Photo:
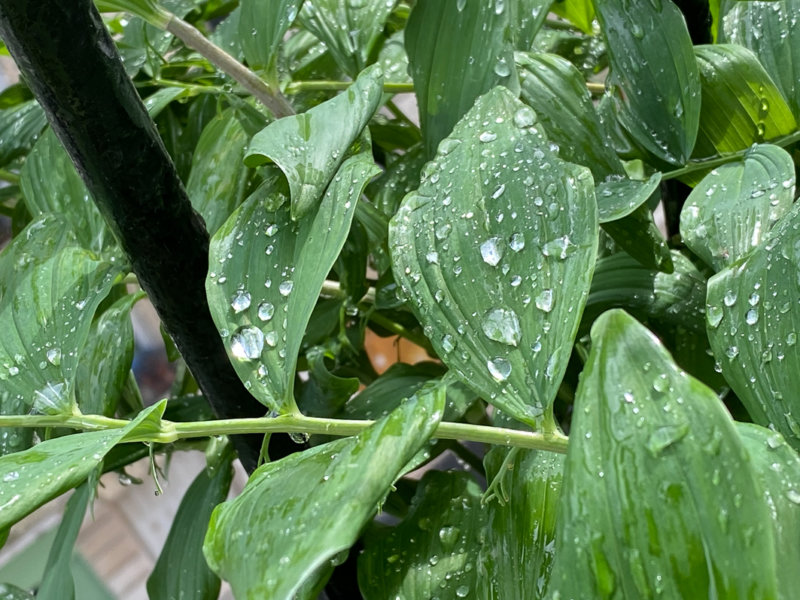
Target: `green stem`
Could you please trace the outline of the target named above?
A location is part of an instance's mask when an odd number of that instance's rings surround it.
[[[169,87],[175,87],[185,89],[197,94],[206,93],[217,94],[225,92],[220,86],[195,84],[176,80],[157,78],[147,81],[136,83],[137,87],[148,87],[152,86]]]
[[[0,169],[0,179],[1,179],[9,183],[16,184],[20,183],[20,176],[17,174],[12,172],[5,169]]]
[[[316,81],[295,81],[291,82],[287,85],[285,90],[287,94],[293,95],[301,92],[310,91],[339,91],[347,89],[353,83],[349,81],[314,80]],[[385,82],[383,85],[383,91],[387,93],[410,93],[414,91],[413,83],[397,82]]]
[[[431,345],[428,339],[409,330],[402,325],[395,322],[376,311],[371,311],[368,315],[368,319],[374,323],[386,329],[394,334],[404,338],[423,348],[430,353],[434,353]]]
[[[216,420],[196,422],[174,422],[162,420],[158,431],[149,430],[131,436],[125,441],[155,443],[172,443],[178,440],[221,435],[282,433],[300,433],[342,436],[356,435],[371,426],[375,422],[368,420],[347,420],[309,417],[302,415],[284,415],[274,418],[249,418]],[[557,432],[551,433],[529,432],[503,428],[481,426],[463,423],[443,422],[437,428],[432,437],[440,439],[472,441],[483,443],[566,453],[568,438]],[[63,427],[91,431],[97,431],[122,428],[128,425],[129,421],[110,418],[98,415],[57,416],[45,415],[1,415],[0,427]]]
[[[722,165],[742,159],[751,148],[747,148],[736,152],[719,156],[691,161],[685,166],[681,168],[663,173],[662,180],[668,180],[682,177],[689,174],[715,168]],[[789,146],[800,141],[800,130],[791,134],[775,139],[763,142],[773,145],[784,147]]]

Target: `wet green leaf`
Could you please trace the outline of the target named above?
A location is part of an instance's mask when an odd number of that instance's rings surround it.
[[[374,48],[383,31],[386,20],[394,8],[398,0],[351,0],[344,2],[337,0],[316,0],[304,3],[299,18],[302,25],[324,43],[340,67],[349,75],[354,76],[367,67],[370,62]]]
[[[359,556],[358,571],[359,587],[366,600],[412,600],[437,597],[443,600],[453,600],[472,596],[475,592],[480,535],[484,520],[484,511],[481,505],[481,489],[473,478],[465,473],[431,471],[425,474],[414,497],[408,516],[394,528],[376,527],[365,536],[365,551]]]
[[[547,598],[691,598],[699,594],[722,598],[776,598],[776,565],[769,511],[747,453],[728,413],[714,392],[681,371],[655,336],[621,310],[612,310],[599,317],[592,329],[592,348],[577,392],[561,498],[554,566]]]
[[[64,220],[54,214],[32,222],[0,256],[0,347],[0,388],[5,394],[1,407],[4,414],[24,414],[30,411],[71,413],[75,407],[74,386],[79,357],[87,341],[94,312],[120,274],[119,266],[101,260],[92,253],[78,246]]]
[[[656,224],[652,213],[647,205],[641,204],[625,217],[603,223],[603,229],[611,236],[615,243],[645,267],[669,273],[673,271],[674,267],[670,250],[663,235]],[[622,184],[634,193],[646,191],[652,182],[634,182],[630,183]],[[632,203],[636,203],[642,196],[632,198]],[[610,188],[602,186],[600,193]]]
[[[287,177],[291,192],[292,218],[298,220],[316,207],[323,193],[346,158],[348,150],[359,137],[378,107],[382,92],[383,77],[380,67],[376,65],[365,70],[348,90],[304,113],[284,118],[272,123],[254,136],[245,155],[245,164],[253,168],[273,160]]]
[[[684,165],[691,155],[698,129],[701,100],[701,92],[697,65],[688,31],[683,17],[677,6],[669,0],[595,0],[597,16],[607,43],[611,67],[611,82],[617,83],[625,94],[623,122],[640,145],[661,159],[671,164]]]
[[[242,0],[240,4],[240,14],[237,19],[238,25],[238,38],[248,64],[252,69],[266,69],[269,73],[276,66],[278,48],[285,34],[297,15],[302,0],[281,0],[266,2],[262,0]]]
[[[389,228],[394,272],[440,358],[476,393],[525,423],[536,425],[549,418],[551,406],[567,362],[589,286],[597,248],[597,217],[592,179],[589,170],[560,160],[548,147],[530,108],[517,101],[507,89],[499,87],[481,98],[440,145],[436,159],[425,166],[419,190],[407,196]]]
[[[598,184],[596,192],[599,220],[601,224],[619,220],[629,215],[644,204],[659,187],[661,180],[661,172],[656,172],[646,181],[641,181],[620,177],[612,177]]]
[[[481,549],[480,565],[483,571],[479,577],[481,597],[493,600],[542,598],[547,587],[554,555],[556,515],[562,480],[564,456],[559,454],[494,447],[485,457],[487,480],[491,481],[495,497],[487,499],[484,509],[488,524],[485,543]]]
[[[574,25],[584,33],[591,35],[594,33],[593,26],[593,22],[595,18],[595,9],[592,0],[556,0],[551,5],[550,10],[557,15],[565,19]]]
[[[162,401],[143,411],[125,427],[94,432],[80,433],[56,438],[42,442],[27,450],[0,457],[0,531],[15,523],[43,504],[82,483],[103,459],[106,453],[116,444],[135,440],[139,434],[148,432],[153,426],[150,420],[158,421],[163,413],[167,401]]]
[[[681,212],[680,225],[681,236],[689,248],[717,271],[731,265],[744,257],[764,240],[776,222],[791,209],[794,199],[794,166],[791,156],[780,147],[768,145],[758,145],[749,149],[741,161],[726,164],[713,170],[692,190]]]
[[[328,443],[263,466],[254,472],[240,497],[219,506],[212,515],[204,546],[204,553],[212,570],[230,583],[236,596],[242,598],[291,598],[300,585],[328,565],[330,560],[353,544],[400,472],[434,432],[444,409],[444,388],[438,387],[421,393],[357,436]]]
[[[796,449],[800,448],[800,405],[797,391],[800,387],[800,353],[796,348],[800,327],[800,268],[800,205],[795,204],[790,213],[781,219],[762,243],[743,260],[721,271],[709,280],[707,303],[707,329],[712,348],[726,380],[745,406],[756,423],[774,428],[785,436],[788,442]],[[787,181],[787,186],[793,186],[793,181]]]
[[[172,600],[179,598],[186,600],[217,600],[220,588],[220,580],[208,567],[202,553],[203,540],[213,509],[226,499],[233,476],[233,471],[229,456],[211,472],[207,468],[200,472],[184,495],[154,569],[147,581],[147,589],[150,600]]]
[[[754,54],[747,49],[736,45],[695,46],[702,88],[702,102],[699,135],[694,153],[697,157],[738,151],[756,143],[790,134],[796,129],[795,119],[781,94]]]
[[[532,48],[534,39],[544,23],[553,0],[511,0],[507,5],[509,13],[509,23],[511,30],[512,41],[515,49],[527,51]]]
[[[274,188],[265,196],[251,198],[233,214],[212,239],[210,251],[211,270],[205,284],[212,315],[223,339],[237,373],[254,396],[271,409],[280,412],[295,410],[292,388],[296,361],[305,329],[325,279],[345,242],[359,197],[368,180],[379,171],[368,152],[349,157],[342,165],[319,202],[316,210],[298,222],[292,220],[286,207],[270,210],[281,190]]]
[[[358,391],[360,383],[357,377],[340,377],[335,375],[330,371],[325,363],[325,351],[322,347],[316,346],[311,348],[306,352],[309,368],[309,380],[302,390],[301,396],[298,400],[301,411],[305,414],[318,417],[332,417],[341,409],[348,400],[352,396]]]
[[[750,423],[736,423],[737,430],[748,453],[770,509],[775,545],[779,598],[787,600],[793,598],[800,586],[800,570],[795,568],[800,561],[800,457],[786,442],[780,434]]]
[[[46,119],[44,112],[36,101],[31,100],[23,103],[0,111],[0,167],[4,166],[15,158],[26,153],[31,149],[46,125]]]
[[[234,209],[243,200],[247,176],[247,170],[242,161],[249,138],[233,110],[229,110],[210,121],[201,134],[194,151],[191,170],[186,186],[186,190],[196,211],[204,218],[207,229],[212,236],[225,221]]]
[[[791,108],[796,118],[800,118],[800,29],[797,25],[797,16],[800,12],[800,0],[777,0],[769,1],[735,2],[733,8],[724,15],[723,26],[727,41],[741,45],[753,51],[766,71],[770,75]]]
[[[420,389],[428,381],[442,375],[443,371],[441,366],[430,362],[413,365],[398,362],[393,364],[379,377],[363,390],[348,401],[343,408],[342,418],[353,419],[365,419],[374,420],[385,416],[399,405],[402,400],[410,397]]]
[[[34,594],[10,584],[5,584],[0,584],[0,600],[34,600],[35,598]]]
[[[506,85],[513,91],[519,89],[511,44],[505,35],[509,24],[509,11],[503,10],[506,0],[484,0],[479,2],[458,0],[419,0],[412,11],[405,32],[405,42],[419,107],[420,119],[427,156],[432,157],[440,141],[450,134],[456,124],[473,105],[476,99],[499,83]]]

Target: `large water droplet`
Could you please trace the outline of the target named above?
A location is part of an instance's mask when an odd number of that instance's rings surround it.
[[[258,309],[258,316],[261,321],[267,321],[271,320],[274,314],[275,308],[273,304],[266,301],[259,304]]]
[[[720,323],[724,315],[723,309],[719,306],[713,305],[708,305],[706,312],[708,324],[713,328],[716,328]]]
[[[282,296],[288,296],[292,292],[293,286],[293,281],[289,280],[284,280],[279,286],[279,291]]]
[[[480,251],[484,262],[492,266],[496,266],[502,258],[504,253],[502,242],[499,237],[493,237],[480,244]]]
[[[255,327],[249,326],[245,326],[238,329],[231,337],[231,351],[234,356],[242,360],[253,360],[259,358],[263,350],[264,344],[264,336],[261,330]]]
[[[679,424],[669,425],[660,427],[653,432],[648,439],[646,445],[648,449],[653,455],[657,457],[666,449],[679,441],[689,433],[689,423],[681,423]]]
[[[525,241],[523,233],[514,233],[511,237],[509,242],[509,246],[514,252],[518,252],[525,248]]]
[[[231,302],[231,307],[236,314],[245,310],[250,307],[251,301],[251,294],[243,290],[238,290],[234,295]]]
[[[501,382],[506,381],[511,373],[512,367],[509,361],[501,357],[497,357],[487,361],[487,367],[490,374],[496,381]]]
[[[521,335],[519,320],[517,315],[513,310],[498,308],[494,308],[487,312],[482,323],[482,329],[485,335],[490,339],[512,346],[517,346],[519,342]]]
[[[51,364],[58,367],[61,363],[62,354],[60,348],[52,348],[46,351],[46,355],[47,359]]]
[[[571,243],[568,236],[562,236],[544,244],[542,248],[542,253],[548,257],[552,256],[563,260],[574,253],[576,249],[575,245]]]
[[[553,293],[553,289],[545,289],[536,297],[535,301],[536,307],[545,312],[549,312],[552,310],[554,301]]]

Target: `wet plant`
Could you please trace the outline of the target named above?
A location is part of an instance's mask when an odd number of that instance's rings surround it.
[[[165,0],[41,1],[0,0],[0,33],[24,80],[0,93],[0,211],[12,224],[13,239],[0,254],[0,541],[19,520],[73,487],[37,598],[75,597],[68,557],[100,475],[144,458],[203,448],[209,464],[187,492],[148,585],[151,598],[215,599],[225,579],[237,598],[496,599],[794,598],[800,586],[800,211],[795,203],[800,110],[799,0],[674,3],[670,0],[278,0]],[[145,408],[131,370],[133,342],[129,311],[147,295],[159,312],[178,376],[167,398]],[[366,349],[367,336],[404,338],[426,351],[430,360],[377,372]],[[226,501],[236,456],[252,475],[241,495]],[[28,591],[5,587],[6,598],[32,598]]]

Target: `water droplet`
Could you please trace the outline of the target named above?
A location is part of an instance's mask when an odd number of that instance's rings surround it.
[[[514,252],[518,252],[525,248],[525,241],[523,233],[514,233],[511,237],[509,242],[509,246]]]
[[[460,534],[460,530],[458,527],[450,526],[445,526],[440,529],[438,533],[440,539],[446,550],[450,550],[458,541]]]
[[[786,344],[789,346],[793,346],[796,344],[797,340],[797,334],[794,332],[789,332],[791,333],[787,334],[786,340]]]
[[[746,313],[745,318],[745,322],[749,325],[757,324],[759,317],[758,311],[754,308],[750,308]]]
[[[449,334],[445,334],[442,339],[442,347],[445,353],[449,353],[448,354],[454,350],[456,346],[456,343],[453,337]]]
[[[689,431],[689,427],[688,423],[681,423],[679,424],[669,425],[660,427],[653,432],[648,439],[646,445],[648,449],[653,455],[657,457],[666,449],[679,441],[687,435]]]
[[[729,347],[725,350],[725,352],[726,356],[731,360],[735,358],[739,354],[739,350],[737,346],[733,345]]]
[[[653,386],[654,390],[662,393],[668,391],[669,387],[669,381],[667,376],[664,372],[654,379]]]
[[[289,280],[284,280],[286,281],[281,282],[279,286],[279,291],[281,295],[285,297],[289,295],[292,291],[293,287],[293,281]]]
[[[737,299],[738,293],[734,290],[727,290],[724,295],[723,300],[724,304],[729,307],[734,305]]]
[[[521,335],[519,320],[517,315],[513,310],[498,308],[494,308],[487,312],[482,323],[482,329],[485,335],[490,339],[512,346],[517,346],[519,342]]]
[[[511,373],[512,367],[508,360],[501,357],[497,357],[487,361],[487,367],[491,376],[498,382],[502,382],[507,380]]]
[[[10,376],[15,376],[19,374],[19,368],[15,366],[12,366],[8,368],[8,372]]]
[[[245,326],[238,329],[232,336],[230,341],[232,354],[237,358],[243,360],[253,360],[259,358],[264,346],[264,336],[262,331],[255,327],[249,326]]]
[[[554,301],[553,293],[553,289],[545,289],[536,297],[535,302],[537,308],[545,312],[549,312],[552,310]]]
[[[513,118],[514,125],[519,128],[526,128],[532,126],[535,122],[536,116],[533,110],[529,107],[523,107],[516,111]]]
[[[493,200],[494,199],[498,199],[504,193],[505,189],[505,184],[501,184],[495,191],[492,195]]]
[[[258,316],[261,321],[267,321],[271,320],[274,314],[275,308],[273,304],[266,301],[259,304],[258,309]]]
[[[434,251],[431,251],[426,254],[426,261],[430,264],[438,264],[439,260],[439,256],[438,252]]]
[[[469,594],[469,587],[465,585],[464,585],[457,587],[455,591],[456,596],[460,598],[466,598]]]
[[[502,242],[499,237],[492,237],[480,245],[480,251],[484,262],[492,266],[496,266],[502,258],[504,253]]]
[[[483,131],[479,136],[479,140],[484,143],[487,143],[493,141],[497,138],[497,135],[489,131]]]
[[[571,243],[568,236],[562,236],[544,244],[542,248],[542,253],[548,257],[553,256],[563,260],[575,252],[576,246]]]
[[[723,309],[719,306],[713,305],[708,305],[706,310],[706,314],[708,323],[712,328],[716,328],[720,323],[724,315]]]
[[[46,354],[47,360],[53,365],[58,367],[61,363],[61,358],[62,356],[60,348],[52,348],[47,350]]]
[[[250,307],[251,301],[251,294],[243,290],[238,290],[234,295],[231,302],[231,306],[235,313],[241,312],[245,310]]]
[[[800,504],[800,492],[794,489],[792,489],[787,492],[787,498],[792,502],[795,504]]]
[[[452,228],[450,223],[445,222],[441,225],[437,227],[435,231],[435,235],[438,240],[443,240],[447,238]]]
[[[303,432],[292,432],[288,434],[290,438],[294,443],[300,444],[304,444],[308,442],[310,438],[310,434]]]

